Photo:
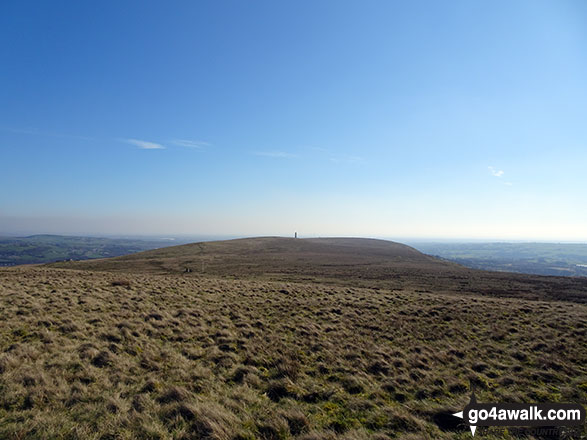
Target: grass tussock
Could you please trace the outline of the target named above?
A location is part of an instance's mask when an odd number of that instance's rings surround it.
[[[78,438],[262,440],[393,439],[464,439],[471,436],[446,414],[462,409],[469,399],[469,382],[475,383],[479,401],[580,402],[587,401],[587,306],[581,304],[453,295],[296,282],[283,283],[257,280],[234,280],[166,275],[129,274],[123,285],[113,273],[31,268],[0,269],[0,438]],[[510,438],[501,430],[486,430],[484,439]]]

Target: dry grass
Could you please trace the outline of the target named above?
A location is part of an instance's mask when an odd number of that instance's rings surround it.
[[[116,272],[120,274],[133,273],[185,275],[187,269],[190,276],[221,277],[232,279],[259,279],[282,282],[299,282],[345,286],[441,293],[472,294],[476,296],[505,297],[572,301],[587,304],[587,278],[575,277],[553,277],[475,270],[425,255],[403,244],[382,240],[351,238],[305,239],[265,237],[190,244],[159,249],[108,259],[53,263],[53,267],[73,269]]]
[[[229,280],[172,275],[121,274],[25,267],[0,270],[0,438],[181,439],[343,439],[466,439],[471,435],[448,425],[438,413],[462,409],[468,399],[470,379],[476,384],[481,401],[587,401],[587,306],[581,304],[438,294],[421,292],[254,280]],[[492,429],[485,438],[509,438],[502,430]]]

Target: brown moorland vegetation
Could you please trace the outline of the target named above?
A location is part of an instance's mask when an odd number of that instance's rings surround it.
[[[469,269],[454,263],[433,258],[403,244],[383,240],[356,238],[327,238],[299,239],[275,237],[255,238],[196,243],[153,250],[115,258],[55,263],[52,267],[127,273],[180,274],[190,269],[190,275],[221,277],[232,279],[261,279],[281,282],[286,281],[400,290],[405,289],[424,292],[468,294],[535,299],[553,299],[587,303],[587,278],[575,277],[552,277]]]
[[[329,255],[342,254],[332,259],[307,250],[305,259],[291,249],[281,261],[270,250],[263,252],[264,243],[257,254],[248,253],[251,266],[265,260],[270,269],[247,272],[246,252],[228,251],[224,269],[218,252],[211,253],[203,274],[196,271],[198,258],[194,257],[193,272],[182,272],[186,262],[167,250],[170,260],[151,263],[139,253],[132,258],[68,264],[72,269],[28,266],[0,269],[0,438],[241,439],[466,439],[471,435],[446,414],[462,409],[469,399],[469,383],[475,384],[479,401],[546,402],[587,402],[587,307],[583,302],[582,279],[565,282],[549,277],[519,277],[470,271],[414,253],[394,257],[386,250],[376,258],[371,250],[356,251],[357,265],[352,264],[351,250],[329,250]],[[485,439],[517,438],[501,429],[480,429]],[[462,285],[449,276],[466,277],[468,272],[474,277]],[[530,291],[519,294],[514,290],[521,285]],[[293,277],[278,281],[281,271]],[[369,259],[364,271],[356,270]],[[434,291],[434,278],[441,287]],[[467,285],[484,291],[467,290]]]

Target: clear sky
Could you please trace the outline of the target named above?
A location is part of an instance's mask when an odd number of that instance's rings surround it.
[[[84,1],[6,1],[0,3],[0,233],[291,235],[345,235],[390,237],[587,240],[587,2],[581,0],[403,1]]]

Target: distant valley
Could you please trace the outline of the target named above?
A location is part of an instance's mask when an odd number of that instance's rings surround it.
[[[455,262],[470,268],[497,271],[524,273],[553,276],[587,276],[587,244],[576,243],[435,243],[415,242],[410,244],[421,252]]]
[[[0,237],[0,266],[11,266],[23,264],[31,264],[46,263],[65,260],[80,260],[113,257],[168,246],[180,244],[186,242],[173,239],[128,239],[93,237],[83,237],[52,235],[34,235],[25,237]]]

